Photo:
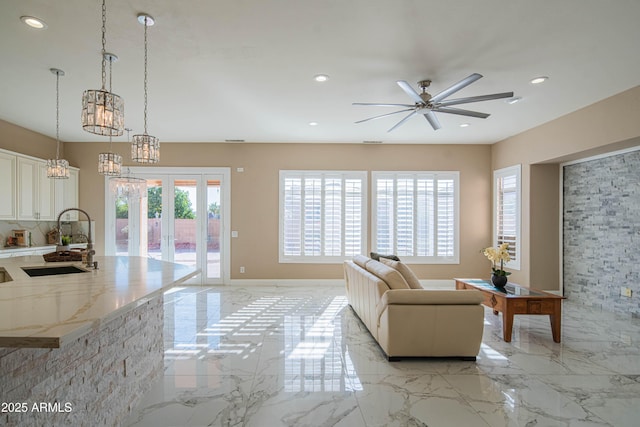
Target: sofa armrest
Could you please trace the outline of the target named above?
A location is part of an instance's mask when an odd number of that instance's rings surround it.
[[[478,305],[482,303],[483,299],[483,293],[477,290],[449,290],[407,289],[392,289],[385,292],[377,305],[378,323],[382,314],[388,305]]]

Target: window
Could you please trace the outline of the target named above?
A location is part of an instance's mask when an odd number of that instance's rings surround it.
[[[372,247],[375,252],[398,255],[404,261],[414,263],[459,263],[459,172],[372,172],[373,190],[373,243]]]
[[[511,260],[506,266],[512,269],[520,270],[520,222],[521,188],[520,180],[521,172],[521,165],[515,166],[494,171],[494,245],[497,246],[503,243],[508,243]]]
[[[280,171],[280,239],[279,258],[281,263],[303,262],[308,263],[330,263],[339,262],[365,252],[366,248],[366,172],[322,171]]]

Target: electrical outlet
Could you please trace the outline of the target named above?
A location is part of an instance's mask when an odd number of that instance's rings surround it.
[[[625,287],[621,287],[621,291],[620,292],[621,296],[628,297],[630,298],[632,295],[632,290],[629,288]]]
[[[245,273],[245,268],[246,267],[242,266],[240,268],[240,273],[243,274]]]

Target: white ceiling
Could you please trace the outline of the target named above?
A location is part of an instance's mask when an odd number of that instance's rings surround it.
[[[125,99],[125,124],[137,134],[143,131],[143,26],[137,23],[136,15],[143,11],[154,17],[157,24],[149,29],[149,133],[164,142],[216,142],[241,139],[250,142],[359,142],[373,139],[391,143],[493,143],[640,84],[640,0],[512,0],[322,0],[316,1],[294,0],[107,0],[107,49],[121,58],[113,67],[113,90]],[[55,77],[48,69],[56,66],[67,73],[60,81],[60,139],[64,141],[105,141],[80,129],[81,95],[85,89],[100,89],[100,0],[0,0],[0,119],[55,137]],[[433,95],[476,71],[485,77],[457,93],[453,98],[512,91],[523,100],[511,106],[501,100],[469,104],[460,107],[492,114],[487,120],[438,113],[443,128],[435,132],[424,119],[416,116],[390,134],[386,131],[405,115],[401,114],[356,125],[354,121],[395,110],[391,108],[352,106],[353,102],[411,103],[395,82],[403,79],[413,84],[425,78],[433,80],[430,91]],[[39,16],[49,27],[41,32],[27,27],[18,19],[23,15]],[[543,74],[551,78],[543,85],[532,86],[530,79]],[[331,76],[327,83],[316,83],[312,76],[322,73]]]

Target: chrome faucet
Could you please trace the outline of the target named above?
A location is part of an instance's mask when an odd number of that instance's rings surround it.
[[[88,213],[82,209],[76,208],[68,208],[61,211],[58,216],[57,220],[58,238],[58,243],[61,247],[62,243],[61,222],[61,218],[63,214],[69,211],[77,211],[82,213],[87,217],[88,223],[87,248],[86,246],[87,253],[86,266],[93,268],[94,266],[93,257],[95,254],[95,250],[93,249],[93,245],[91,231],[91,219]]]

